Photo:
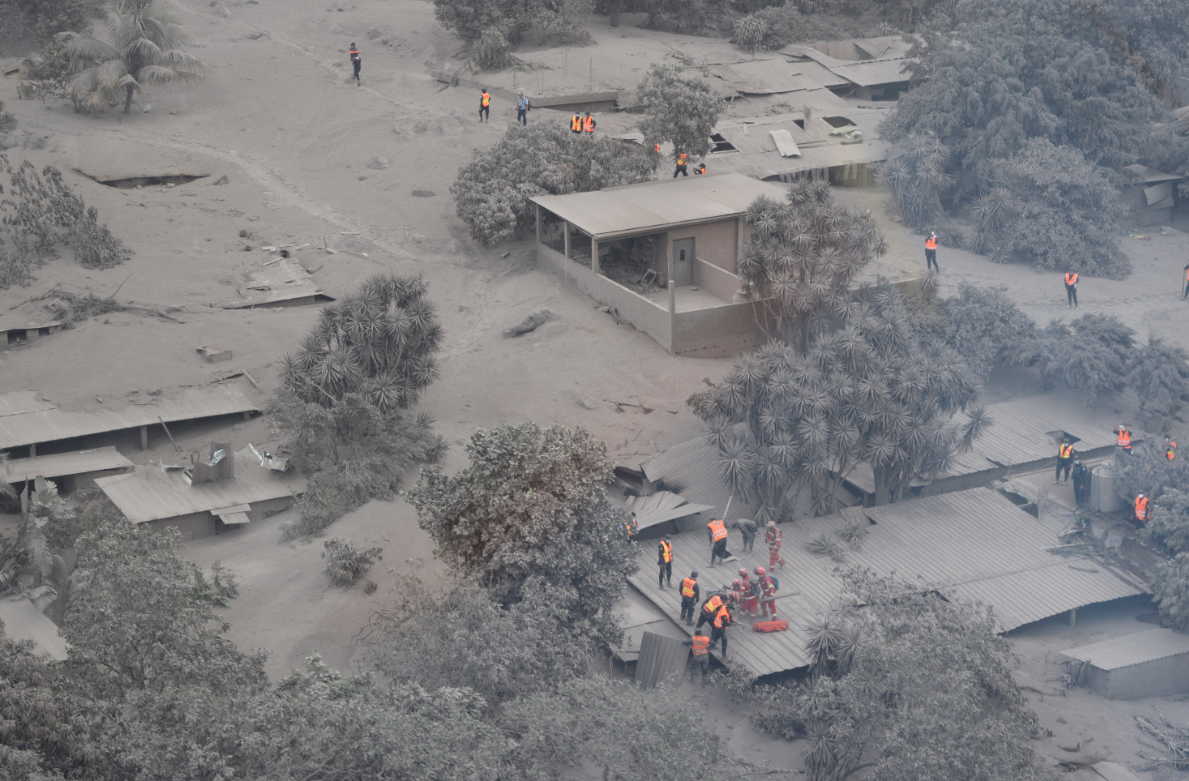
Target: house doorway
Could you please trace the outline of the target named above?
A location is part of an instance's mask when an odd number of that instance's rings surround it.
[[[675,286],[680,287],[693,285],[693,272],[695,252],[695,239],[691,237],[673,241],[674,278]]]

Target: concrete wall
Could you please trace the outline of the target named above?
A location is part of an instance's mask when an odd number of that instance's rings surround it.
[[[175,529],[180,533],[183,540],[190,541],[214,535],[216,531],[216,519],[210,512],[203,512],[148,522],[149,527],[155,531],[171,528]]]
[[[670,231],[670,240],[675,241],[691,237],[695,239],[695,253],[697,258],[734,274],[737,267],[737,225],[739,221],[735,217],[725,220],[681,228]]]
[[[293,504],[293,497],[286,496],[281,498],[251,503],[250,510],[247,514],[250,521],[256,522],[287,509]]]
[[[694,267],[694,284],[712,293],[726,303],[732,303],[734,296],[740,289],[742,284],[740,279],[735,275],[697,257]]]
[[[1085,679],[1089,688],[1107,699],[1131,700],[1152,697],[1166,697],[1189,692],[1189,653],[1185,653],[1105,672],[1091,663]]]
[[[647,299],[601,275],[597,275],[589,268],[567,259],[560,253],[543,244],[537,243],[538,265],[551,270],[572,281],[582,292],[601,303],[616,308],[619,317],[650,336],[669,352],[673,352],[670,316],[668,310],[657,306]]]
[[[765,341],[765,335],[756,322],[756,303],[742,302],[706,309],[678,313],[674,316],[672,345],[670,352],[675,355],[690,355],[694,357],[728,357],[761,344]]]

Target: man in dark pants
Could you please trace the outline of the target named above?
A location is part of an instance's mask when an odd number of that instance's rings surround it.
[[[1080,510],[1086,507],[1088,503],[1092,478],[1092,474],[1085,464],[1079,460],[1075,460],[1073,466],[1072,473],[1075,503],[1076,509]]]
[[[357,83],[357,86],[361,86],[360,76],[361,66],[361,59],[360,54],[354,42],[351,43],[349,54],[353,69],[353,76]]]
[[[1054,484],[1060,483],[1062,471],[1064,471],[1065,477],[1065,481],[1068,482],[1071,468],[1074,460],[1073,445],[1063,439],[1059,446],[1059,451]]]
[[[695,570],[690,573],[689,577],[683,579],[681,583],[681,594],[682,598],[681,607],[681,619],[688,625],[693,625],[694,610],[699,598],[700,590],[697,582],[698,572]]]
[[[684,645],[691,646],[692,657],[689,664],[691,685],[693,682],[695,673],[700,666],[702,677],[702,687],[706,686],[709,666],[709,648],[710,642],[708,638],[704,636],[701,630],[696,630],[693,636],[689,639],[682,641]]]
[[[754,522],[748,519],[737,519],[730,522],[729,527],[740,531],[743,539],[743,550],[747,552],[752,552],[755,538],[758,533],[758,528]]]
[[[658,564],[659,568],[658,587],[665,588],[667,580],[669,587],[671,587],[673,553],[672,555],[672,546],[666,536],[662,538],[658,546]]]
[[[1077,297],[1077,290],[1076,286],[1080,276],[1075,271],[1070,270],[1064,276],[1065,287],[1067,292],[1067,306],[1078,308]]]
[[[481,100],[479,112],[480,121],[489,121],[490,102],[491,97],[485,87],[481,91]]]
[[[711,548],[711,557],[710,566],[714,567],[716,559],[720,558],[725,562],[731,555],[727,548],[727,539],[729,533],[721,519],[716,519],[707,524],[708,530],[708,537]]]
[[[733,622],[728,608],[724,605],[717,612],[713,623],[713,627],[710,638],[710,646],[715,645],[721,638],[722,646],[721,657],[725,659],[727,655],[727,639],[726,630]]]
[[[936,252],[938,240],[935,232],[931,231],[925,243],[925,249],[927,264],[927,272],[931,267],[939,273],[939,269],[936,258]]]
[[[520,91],[517,102],[517,120],[523,125],[527,126],[527,113],[530,107],[529,99],[524,95],[523,91]]]
[[[686,153],[682,152],[678,154],[676,161],[676,168],[673,178],[675,178],[679,175],[688,176],[688,158]]]
[[[696,627],[700,629],[702,625],[708,622],[712,622],[719,608],[726,604],[722,596],[716,593],[713,593],[702,605]]]

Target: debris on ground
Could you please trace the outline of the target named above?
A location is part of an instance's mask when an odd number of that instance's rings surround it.
[[[535,311],[518,324],[504,329],[503,334],[504,338],[512,338],[533,331],[548,322],[558,319],[556,315],[546,308],[542,308]]]

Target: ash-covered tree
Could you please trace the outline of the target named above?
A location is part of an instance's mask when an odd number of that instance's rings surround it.
[[[1142,410],[1160,418],[1162,424],[1173,418],[1189,399],[1189,354],[1182,348],[1168,343],[1159,337],[1149,336],[1148,343],[1133,352],[1127,370],[1126,382],[1137,394]]]
[[[724,477],[732,488],[758,508],[757,522],[787,519],[800,491],[808,489],[815,514],[834,512],[841,479],[864,461],[874,470],[876,503],[899,501],[912,479],[942,474],[956,451],[968,448],[987,423],[983,410],[974,408],[978,386],[961,357],[941,342],[923,342],[911,329],[901,296],[889,289],[849,289],[858,272],[883,249],[883,241],[868,215],[853,214],[833,202],[824,183],[794,183],[785,203],[759,198],[747,215],[753,233],[738,272],[750,292],[764,301],[773,338],[765,347],[744,357],[720,384],[691,398],[690,403],[710,428],[710,439],[722,454]],[[952,420],[960,412],[970,413],[960,425]]]
[[[645,114],[638,126],[644,136],[645,148],[652,149],[656,143],[671,142],[674,147],[674,154],[684,152],[692,158],[704,156],[709,152],[711,134],[725,108],[725,103],[712,92],[708,84],[700,78],[685,75],[679,66],[653,63],[649,73],[639,84],[636,97]]]
[[[946,171],[950,155],[950,150],[931,133],[909,136],[894,148],[887,160],[876,167],[877,182],[889,191],[905,224],[917,230],[935,230],[945,216],[941,198],[954,183],[954,177]]]
[[[589,40],[585,27],[593,8],[593,0],[433,0],[435,17],[444,28],[454,31],[460,38],[469,43],[477,42],[486,34],[498,34],[514,45],[530,33],[543,40],[554,38],[561,43],[581,43]]]
[[[1080,391],[1084,403],[1089,407],[1103,391],[1121,392],[1125,386],[1128,366],[1132,358],[1134,331],[1112,315],[1088,314],[1067,323],[1054,320],[1033,338],[1022,342],[1009,360],[1017,365],[1037,368],[1046,390],[1052,389],[1058,382]]]
[[[1160,491],[1159,498],[1155,500],[1150,520],[1139,533],[1140,539],[1169,555],[1189,552],[1189,492],[1183,489],[1189,486],[1175,487],[1169,486]]]
[[[877,781],[948,781],[977,778],[987,781],[1050,781],[1054,779],[1030,745],[1040,728],[1010,674],[1015,665],[1009,644],[1000,635],[990,608],[961,600],[943,600],[925,586],[879,577],[862,569],[844,571],[842,605],[810,626],[806,649],[813,660],[813,675],[807,684],[760,688],[755,725],[785,737],[803,736],[807,742],[803,755],[809,781],[844,779],[863,768]]]
[[[484,244],[496,243],[535,226],[535,212],[529,198],[538,195],[555,195],[589,191],[652,180],[655,175],[656,159],[642,147],[602,135],[574,134],[562,123],[545,120],[525,126],[511,123],[501,140],[490,148],[474,150],[474,160],[461,168],[451,190],[459,217],[469,226],[472,237]]]
[[[422,278],[389,274],[370,277],[357,291],[324,308],[317,324],[303,340],[297,352],[285,355],[280,385],[270,408],[272,426],[288,438],[287,446],[298,469],[315,473],[301,502],[303,521],[285,528],[289,536],[317,533],[342,515],[374,498],[392,499],[400,486],[404,471],[418,460],[435,461],[446,451],[444,441],[432,433],[432,419],[411,409],[439,373],[436,358],[444,334]]]
[[[619,633],[608,607],[620,598],[625,578],[636,569],[633,552],[627,538],[616,527],[617,516],[608,503],[605,488],[612,472],[604,444],[595,440],[587,430],[558,427],[543,429],[532,423],[476,432],[467,448],[470,465],[451,477],[435,467],[424,468],[419,484],[407,494],[417,511],[419,525],[435,539],[437,555],[460,573],[481,583],[504,607],[519,603],[542,589],[553,590],[550,600],[571,630],[593,641],[614,640]]]

